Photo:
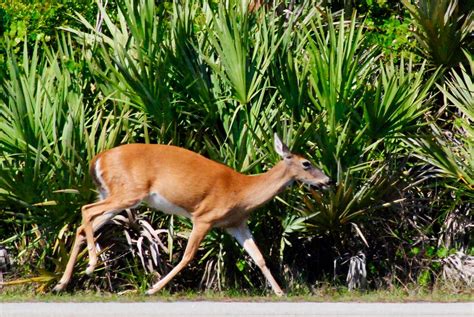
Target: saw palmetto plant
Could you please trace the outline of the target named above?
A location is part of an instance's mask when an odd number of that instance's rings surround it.
[[[403,3],[413,17],[416,27],[415,34],[420,45],[420,51],[436,66],[441,66],[452,67],[464,60],[464,55],[461,48],[468,48],[472,49],[472,33],[474,30],[474,21],[473,6],[467,2],[455,0],[444,0],[440,1],[430,0],[422,0],[411,3],[409,0],[402,0]]]

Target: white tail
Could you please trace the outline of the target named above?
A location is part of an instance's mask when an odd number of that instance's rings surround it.
[[[100,192],[101,200],[82,207],[83,223],[77,230],[75,240],[65,272],[54,290],[59,291],[65,288],[71,277],[76,259],[84,242],[87,242],[89,258],[88,274],[92,273],[97,263],[97,257],[93,233],[122,210],[135,207],[145,201],[151,206],[166,213],[181,215],[192,219],[193,227],[182,260],[146,293],[153,294],[162,288],[192,260],[201,242],[212,227],[220,227],[236,238],[260,268],[277,295],[283,295],[282,291],[267,267],[263,257],[255,243],[246,223],[251,211],[267,202],[293,182],[298,181],[315,186],[327,185],[330,179],[303,157],[290,153],[287,146],[275,135],[275,150],[283,159],[268,172],[257,175],[243,175],[226,166],[208,159],[196,153],[179,147],[164,145],[135,144],[123,145],[101,153],[91,161],[91,174]]]

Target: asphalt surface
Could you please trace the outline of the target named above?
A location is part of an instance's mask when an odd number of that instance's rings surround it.
[[[194,317],[209,316],[253,316],[257,317],[268,316],[275,317],[286,316],[349,316],[353,317],[380,316],[401,316],[405,317],[418,316],[447,316],[451,317],[464,316],[474,317],[474,302],[466,303],[333,303],[285,302],[216,302],[200,301],[198,302],[155,302],[133,303],[116,303],[112,302],[102,303],[0,303],[0,317],[107,317],[138,316],[142,317],[155,316],[190,316]]]

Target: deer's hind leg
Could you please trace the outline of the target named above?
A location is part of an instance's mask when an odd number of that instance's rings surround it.
[[[83,245],[86,241],[85,227],[84,224],[81,224],[76,231],[74,243],[71,249],[69,258],[64,272],[58,284],[54,287],[53,291],[61,291],[65,289],[71,278],[73,273],[74,266],[77,260],[78,255],[81,251]],[[105,213],[94,218],[92,222],[92,228],[93,232],[97,231],[100,228],[112,218],[116,214],[113,212]]]
[[[73,272],[74,265],[76,261],[81,248],[85,241],[84,228],[83,224],[77,229],[75,238],[74,243],[71,250],[69,259],[64,272],[60,280],[53,290],[57,292],[62,291],[66,287],[70,280]]]
[[[89,257],[89,264],[86,270],[86,274],[92,274],[97,264],[97,254],[94,237],[94,232],[106,222],[119,212],[125,209],[137,207],[143,198],[138,198],[126,200],[116,198],[118,197],[109,196],[104,200],[92,204],[86,205],[82,207],[82,213],[83,221],[82,225],[86,240]]]
[[[142,199],[138,199],[125,203],[112,203],[106,199],[101,201],[83,206],[82,210],[83,218],[83,223],[78,227],[73,245],[71,249],[70,256],[64,272],[58,284],[54,287],[53,291],[61,291],[65,289],[72,276],[75,263],[84,243],[87,241],[89,257],[89,264],[86,273],[91,274],[95,268],[97,261],[97,256],[94,238],[94,232],[100,228],[121,210],[133,207]]]

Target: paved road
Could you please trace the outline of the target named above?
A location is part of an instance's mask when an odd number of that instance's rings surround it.
[[[202,302],[155,302],[131,303],[0,303],[0,317],[108,317],[137,316],[141,317],[172,316],[176,317],[187,316],[197,317],[210,316],[214,317],[219,316],[247,316],[258,317],[269,316],[273,317],[306,316],[349,316],[353,317],[382,316],[401,316],[405,317],[416,316],[445,316],[452,317],[465,316],[474,317],[474,302],[468,303],[406,303],[402,304],[380,303],[319,303],[297,302],[289,303],[285,302],[265,303],[233,302]]]

